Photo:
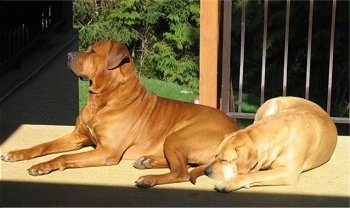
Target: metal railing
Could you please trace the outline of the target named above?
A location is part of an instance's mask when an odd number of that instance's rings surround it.
[[[221,1],[223,5],[222,24],[222,53],[221,102],[221,109],[231,117],[246,119],[254,119],[255,113],[242,112],[243,87],[244,77],[243,79],[245,54],[245,38],[246,34],[245,30],[246,24],[246,6],[247,0],[241,0],[241,7],[240,49],[239,76],[238,83],[238,95],[234,95],[237,99],[236,105],[238,109],[235,109],[233,94],[233,89],[231,77],[232,75],[230,62],[231,56],[231,47],[232,3],[230,0]],[[327,100],[326,111],[331,115],[332,90],[333,84],[332,82],[333,72],[334,38],[337,6],[337,0],[332,0],[331,23],[330,27],[329,54],[328,80],[327,95]],[[307,45],[305,85],[305,98],[310,99],[310,93],[311,59],[313,34],[312,36],[313,26],[314,0],[309,0],[309,7]],[[264,10],[262,54],[261,74],[260,91],[260,105],[265,101],[265,83],[268,82],[265,75],[266,71],[266,56],[268,33],[267,29],[269,1],[265,0],[263,6]],[[290,13],[291,4],[291,0],[286,0],[285,25],[283,70],[282,93],[280,96],[287,96],[287,89],[289,40],[289,35],[291,12]],[[341,117],[333,116],[332,118],[336,124],[337,123],[350,124],[349,114],[347,117]]]
[[[0,1],[0,16],[1,20],[0,31],[0,42],[1,46],[0,61],[0,72],[4,65],[17,58],[19,54],[32,45],[50,29],[64,21],[62,14],[63,6],[62,2],[56,1]]]

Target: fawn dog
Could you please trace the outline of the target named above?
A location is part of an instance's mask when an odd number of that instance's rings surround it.
[[[299,176],[302,172],[315,168],[327,162],[331,157],[334,151],[337,140],[337,131],[335,126],[329,115],[318,105],[305,99],[294,97],[280,97],[267,100],[258,110],[253,124],[245,128],[227,135],[224,140],[219,146],[216,158],[205,170],[205,174],[212,178],[221,180],[216,184],[215,189],[221,192],[227,192],[239,189],[243,187],[248,188],[252,186],[275,185],[291,185],[297,183]]]

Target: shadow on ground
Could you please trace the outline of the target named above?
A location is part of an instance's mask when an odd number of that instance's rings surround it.
[[[198,206],[202,207],[211,206],[250,206],[297,206],[310,207],[315,206],[319,207],[330,206],[334,207],[349,206],[349,198],[345,197],[314,196],[304,195],[269,194],[236,192],[228,193],[218,193],[214,191],[189,190],[167,189],[154,188],[146,189],[141,189],[134,187],[122,187],[102,186],[80,185],[58,184],[28,183],[1,181],[1,207],[12,206],[89,206],[140,206],[144,207],[157,206]]]

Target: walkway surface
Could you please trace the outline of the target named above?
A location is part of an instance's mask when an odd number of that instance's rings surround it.
[[[214,207],[225,206],[301,206],[305,207],[312,206],[330,206],[334,207],[343,206],[349,206],[350,190],[350,138],[345,136],[339,136],[336,149],[330,161],[319,168],[303,173],[300,178],[298,185],[292,186],[254,187],[229,193],[219,193],[213,190],[215,181],[204,176],[198,178],[196,186],[189,183],[181,183],[162,185],[147,189],[141,189],[134,186],[134,182],[140,175],[166,173],[168,169],[144,170],[137,170],[132,167],[132,161],[124,160],[117,166],[70,169],[62,171],[56,171],[48,175],[35,177],[28,175],[26,169],[35,164],[56,157],[61,154],[50,155],[27,161],[12,163],[1,162],[1,207],[8,206],[140,206],[144,207],[157,206],[192,206],[203,207],[210,206]],[[1,146],[1,153],[14,149],[23,148],[51,140],[64,135],[72,131],[75,127],[69,126],[21,125]]]

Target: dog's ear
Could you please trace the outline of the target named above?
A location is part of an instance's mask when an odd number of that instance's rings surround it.
[[[258,161],[258,157],[256,151],[248,146],[240,146],[235,149],[237,153],[238,157],[236,161],[237,169],[238,173],[241,174],[245,174],[247,173],[254,168]]]
[[[123,44],[119,42],[113,41],[111,39],[111,45],[112,43],[107,59],[107,69],[110,70],[114,69],[121,65],[123,63],[128,62],[130,61],[130,57],[129,52],[126,46]]]

